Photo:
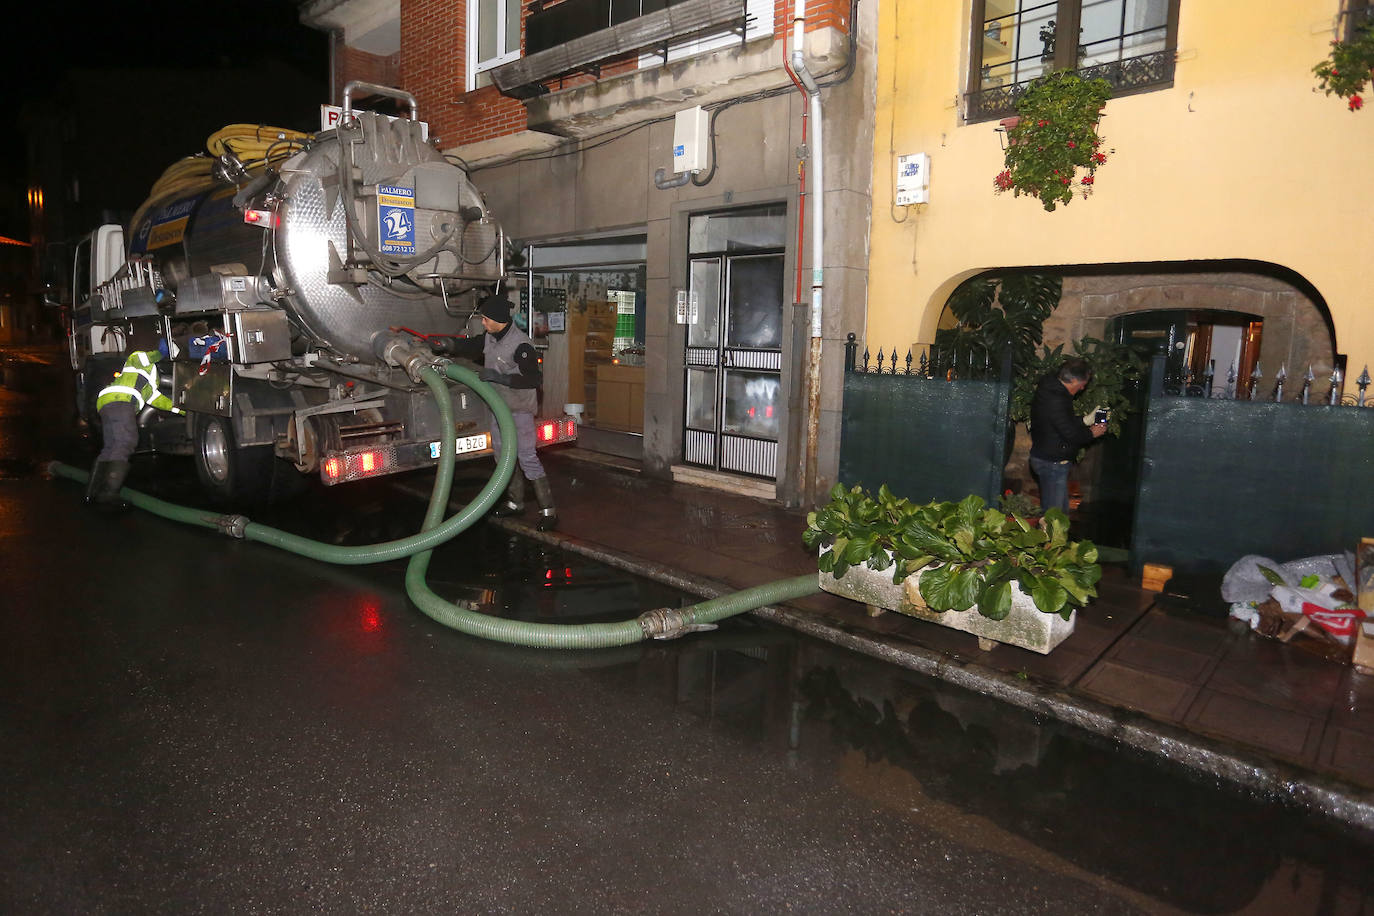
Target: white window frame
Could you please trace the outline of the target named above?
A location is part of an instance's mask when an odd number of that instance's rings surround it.
[[[515,49],[481,61],[477,60],[480,29],[479,16],[481,5],[477,0],[468,0],[467,46],[467,88],[471,91],[490,84],[489,78],[482,76],[486,71],[521,58],[520,35],[516,36]],[[493,0],[497,11],[496,34],[496,47],[501,48],[507,45],[506,25],[511,3],[520,8],[521,0]],[[521,21],[517,14],[517,22]]]

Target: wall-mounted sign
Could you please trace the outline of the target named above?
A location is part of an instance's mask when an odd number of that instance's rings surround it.
[[[675,316],[677,324],[696,324],[698,320],[698,292],[679,289],[676,293],[676,303]]]
[[[380,249],[381,253],[407,256],[415,254],[415,193],[413,188],[383,185],[378,187],[378,218]]]

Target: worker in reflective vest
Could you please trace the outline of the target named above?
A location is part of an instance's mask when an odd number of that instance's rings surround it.
[[[129,460],[138,444],[138,414],[146,405],[176,414],[185,413],[159,390],[156,363],[163,358],[164,352],[160,350],[133,351],[128,357],[120,373],[97,395],[96,406],[102,427],[103,445],[91,472],[85,502],[99,506],[116,507],[124,506],[119,494],[129,470]],[[166,347],[166,342],[160,342],[160,347]]]

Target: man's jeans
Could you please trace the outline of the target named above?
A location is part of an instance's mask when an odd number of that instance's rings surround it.
[[[1055,507],[1059,508],[1067,515],[1069,510],[1068,497],[1068,477],[1073,466],[1071,461],[1053,461],[1030,455],[1029,464],[1039,483],[1041,508],[1045,510]]]

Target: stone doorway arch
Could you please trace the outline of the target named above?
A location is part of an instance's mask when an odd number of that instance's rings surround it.
[[[1049,349],[1085,338],[1110,339],[1113,322],[1123,316],[1157,312],[1231,313],[1257,320],[1262,326],[1262,338],[1255,356],[1265,380],[1272,381],[1281,367],[1286,367],[1290,380],[1299,380],[1310,368],[1316,378],[1325,380],[1344,359],[1338,352],[1329,310],[1321,294],[1300,275],[1276,265],[1252,260],[1147,264],[1120,264],[1081,266],[1050,265],[1018,269],[1063,276],[1061,302],[1044,324],[1043,346]],[[1101,449],[1093,449],[1075,475],[1079,505],[1091,507],[1112,488],[1114,498],[1120,499],[1119,487],[1103,488]],[[1024,424],[1018,424],[1004,473],[1006,482],[1017,490],[1033,486],[1027,467],[1029,440]],[[1127,547],[1117,531],[1084,532],[1114,546]],[[1135,507],[1129,499],[1108,513],[1128,517]],[[1215,367],[1223,384],[1229,366]],[[946,307],[940,326],[952,323]],[[985,275],[998,275],[1004,271],[990,270]],[[1290,382],[1288,392],[1299,388]]]
[[[1328,378],[1338,361],[1333,323],[1323,298],[1310,284],[1289,270],[1258,262],[1207,262],[1187,265],[1162,265],[1139,273],[1141,265],[1113,265],[1066,272],[1060,305],[1045,324],[1044,341],[1050,347],[1085,337],[1106,338],[1113,319],[1132,314],[1155,311],[1233,312],[1257,317],[1263,324],[1263,337],[1256,357],[1264,377],[1272,379],[1284,365],[1292,378],[1303,375],[1310,366],[1316,378]],[[1217,371],[1224,375],[1228,367],[1218,364]]]

